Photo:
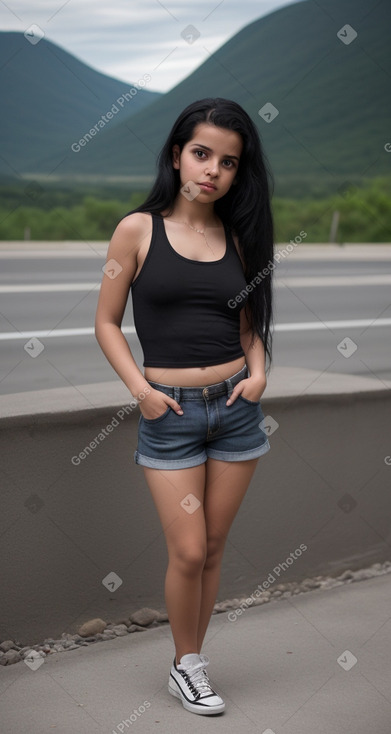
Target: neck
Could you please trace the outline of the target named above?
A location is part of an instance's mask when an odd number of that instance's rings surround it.
[[[214,212],[214,202],[203,204],[195,200],[189,202],[180,192],[175,201],[173,211],[171,217],[174,219],[182,220],[195,227],[202,229],[209,226],[214,227],[218,226],[218,221]]]

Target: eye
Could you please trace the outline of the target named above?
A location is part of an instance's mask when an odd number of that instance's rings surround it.
[[[228,163],[230,165],[227,167],[232,167],[234,166],[234,162],[232,160],[228,159],[227,158],[224,162],[224,163]]]
[[[200,150],[195,150],[194,152],[197,157],[199,156],[196,154],[201,153],[202,155],[206,155],[205,151],[198,149]]]

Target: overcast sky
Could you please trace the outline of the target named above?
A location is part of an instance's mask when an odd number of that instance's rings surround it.
[[[188,2],[180,0],[87,0],[0,0],[0,30],[15,30],[23,32],[33,24],[39,26],[47,39],[61,46],[84,62],[98,70],[123,81],[136,83],[145,74],[150,74],[152,78],[148,86],[151,91],[166,92],[187,76],[239,30],[260,17],[298,0],[192,0]]]

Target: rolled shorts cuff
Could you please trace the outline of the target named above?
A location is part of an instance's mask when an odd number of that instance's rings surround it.
[[[268,439],[260,446],[255,448],[240,452],[227,452],[221,451],[211,448],[207,448],[208,457],[213,458],[220,460],[235,462],[233,461],[248,460],[253,458],[257,458],[269,451],[271,447]]]
[[[207,453],[204,451],[192,457],[188,457],[183,459],[178,459],[168,460],[146,456],[136,450],[134,453],[134,459],[135,463],[141,465],[152,468],[172,470],[173,469],[180,469],[193,467],[204,463],[207,459]]]

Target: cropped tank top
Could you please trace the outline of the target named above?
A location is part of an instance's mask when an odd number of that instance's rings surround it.
[[[179,254],[169,243],[162,215],[152,214],[152,235],[149,249],[139,274],[131,285],[134,326],[144,354],[143,366],[170,367],[182,367],[205,366],[224,363],[244,355],[240,340],[240,312],[248,298],[243,267],[230,231],[224,222],[227,250],[221,259],[214,261],[200,261],[189,259]]]

